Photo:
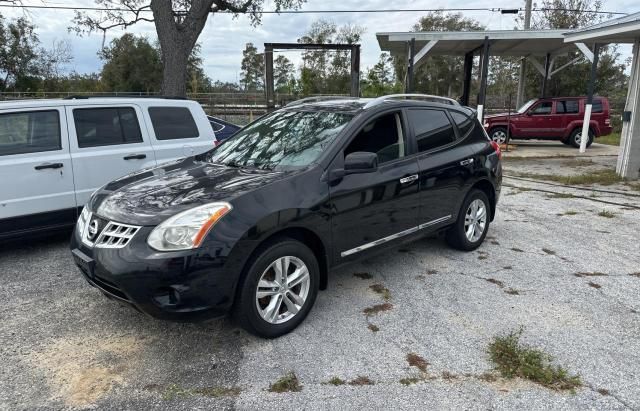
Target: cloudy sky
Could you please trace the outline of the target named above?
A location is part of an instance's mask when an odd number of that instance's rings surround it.
[[[236,82],[239,76],[241,58],[245,43],[252,42],[261,49],[264,42],[294,42],[306,31],[313,21],[321,18],[333,21],[337,24],[357,24],[365,27],[366,31],[362,43],[361,63],[364,69],[376,63],[380,52],[375,36],[375,32],[398,31],[408,31],[422,13],[404,13],[353,13],[264,15],[261,26],[251,27],[248,17],[242,16],[235,19],[230,15],[214,15],[210,17],[200,39],[205,70],[212,79]],[[74,60],[67,69],[82,73],[100,71],[101,63],[96,54],[102,44],[103,39],[101,33],[80,37],[67,31],[74,15],[73,11],[30,9],[28,14],[37,27],[37,32],[44,47],[50,47],[53,41],[67,39],[72,45]],[[391,6],[388,0],[307,0],[302,10],[344,10],[404,8],[417,9],[450,8],[462,7],[469,8],[522,8],[525,0],[468,0],[464,2],[452,0],[413,0],[397,1]],[[516,24],[512,15],[503,15],[498,12],[475,11],[463,13],[467,17],[474,18],[491,29],[512,29]],[[610,11],[635,12],[640,10],[637,0],[603,0],[603,9]],[[58,1],[54,0],[25,0],[23,4],[93,6],[93,0]],[[146,36],[151,40],[155,40],[155,30],[152,23],[140,23],[132,27],[128,31]],[[6,17],[20,17],[24,11],[0,7],[0,12]],[[109,31],[106,41],[124,34],[121,29]],[[286,52],[287,57],[294,61],[299,61],[299,52]],[[271,1],[265,0],[265,10],[273,9]],[[620,49],[624,55],[629,55],[629,47]]]

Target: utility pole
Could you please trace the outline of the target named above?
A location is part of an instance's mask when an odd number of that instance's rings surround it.
[[[525,86],[526,64],[526,59],[527,58],[523,57],[520,64],[519,77],[517,93],[516,102],[516,108],[521,107],[524,103]],[[526,0],[525,6],[525,10],[524,29],[526,30],[530,29],[532,6],[532,0]]]

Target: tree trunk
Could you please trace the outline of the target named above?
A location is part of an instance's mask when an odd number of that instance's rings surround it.
[[[175,97],[186,97],[187,67],[188,59],[205,24],[212,6],[213,0],[192,0],[190,8],[186,15],[177,20],[172,9],[172,1],[162,0],[151,0],[151,7],[162,54],[163,76],[161,91],[163,95]]]

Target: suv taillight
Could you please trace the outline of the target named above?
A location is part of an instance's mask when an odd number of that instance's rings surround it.
[[[502,155],[501,150],[499,144],[495,141],[492,140],[490,143],[497,155],[500,160],[502,159]]]
[[[610,124],[610,118],[606,118],[604,121],[605,125],[609,126]]]

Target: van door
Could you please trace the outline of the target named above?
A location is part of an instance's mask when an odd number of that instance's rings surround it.
[[[17,234],[39,228],[63,226],[73,224],[76,218],[76,204],[74,192],[73,171],[70,153],[64,109],[60,107],[40,107],[29,109],[0,111],[0,238],[10,233]]]
[[[200,106],[194,105],[193,110],[197,109],[202,113],[193,113],[190,107],[182,106],[148,106],[148,115],[153,137],[152,143],[159,163],[171,161],[182,158],[203,153],[215,147],[215,141],[214,132]]]
[[[74,171],[74,177],[76,192],[76,198],[78,205],[83,205],[95,190],[108,182],[135,171],[156,165],[156,158],[148,136],[141,131],[139,120],[143,116],[139,106],[123,104],[115,106],[96,105],[92,106],[73,106],[67,107],[67,116],[69,127],[71,154]]]

